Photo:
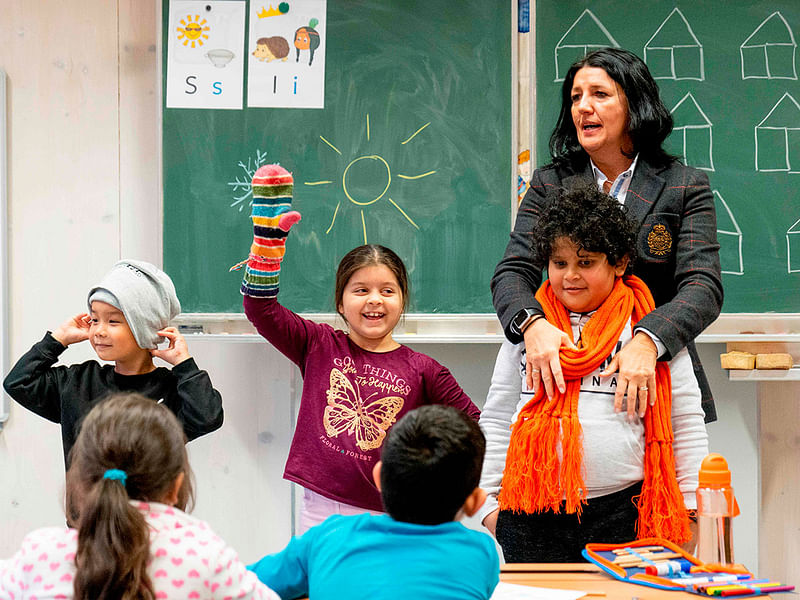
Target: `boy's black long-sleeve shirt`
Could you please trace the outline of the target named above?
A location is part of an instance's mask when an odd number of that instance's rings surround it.
[[[3,382],[5,390],[15,401],[35,413],[53,422],[61,424],[65,463],[69,461],[69,453],[75,442],[81,421],[94,405],[111,394],[118,392],[137,392],[166,406],[177,416],[189,441],[219,428],[224,420],[221,396],[213,387],[207,372],[198,368],[192,357],[169,369],[161,367],[142,375],[122,375],[115,372],[114,365],[103,365],[93,360],[70,366],[53,366],[66,348],[48,332],[43,338],[18,360]]]

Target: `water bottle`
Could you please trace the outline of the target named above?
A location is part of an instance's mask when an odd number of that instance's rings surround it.
[[[696,491],[698,535],[697,544],[697,558],[704,563],[727,565],[734,564],[732,528],[732,519],[740,513],[731,484],[731,475],[725,458],[719,454],[713,453],[706,456],[702,462],[699,474],[699,485]]]

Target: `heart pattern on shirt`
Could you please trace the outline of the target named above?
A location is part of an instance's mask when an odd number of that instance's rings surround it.
[[[158,600],[177,597],[195,599],[203,598],[218,599],[242,597],[256,599],[278,600],[278,596],[258,581],[254,573],[248,571],[235,554],[205,523],[178,510],[155,503],[136,503],[131,502],[142,512],[150,529],[150,556],[147,565]],[[72,598],[77,544],[77,531],[60,528],[39,529],[28,535],[17,555],[6,564],[15,563],[15,569],[11,574],[0,570],[0,597],[12,600],[22,597],[32,600],[48,598]]]

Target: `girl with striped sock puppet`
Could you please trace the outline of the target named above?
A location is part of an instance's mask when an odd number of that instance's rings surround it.
[[[300,368],[304,381],[296,428],[283,477],[304,487],[303,501],[298,528],[298,535],[333,514],[351,514],[383,511],[380,494],[373,481],[372,470],[378,459],[387,430],[408,411],[425,404],[450,404],[477,419],[480,413],[446,368],[431,358],[396,342],[391,335],[408,302],[408,277],[402,261],[392,250],[378,245],[363,245],[347,253],[338,266],[335,287],[335,308],[347,325],[346,332],[302,318],[278,302],[280,270],[288,232],[301,216],[291,209],[293,176],[278,164],[260,167],[253,179],[253,210],[254,238],[241,287],[246,315],[262,336]]]

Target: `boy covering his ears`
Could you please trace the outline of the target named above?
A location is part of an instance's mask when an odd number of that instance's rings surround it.
[[[221,396],[213,387],[207,372],[199,368],[189,353],[185,339],[176,328],[167,324],[182,311],[173,284],[168,275],[150,263],[133,260],[120,260],[88,294],[88,312],[76,315],[45,336],[20,358],[3,382],[6,392],[16,401],[33,412],[61,426],[65,463],[69,462],[69,453],[76,439],[81,420],[99,401],[116,392],[137,392],[156,402],[162,403],[176,415],[189,441],[219,428],[224,420]],[[114,364],[102,364],[94,360],[71,366],[54,366],[68,346],[87,339],[100,359]],[[152,361],[155,356],[170,364],[173,368],[156,367]],[[156,346],[166,338],[169,343],[165,349]]]

